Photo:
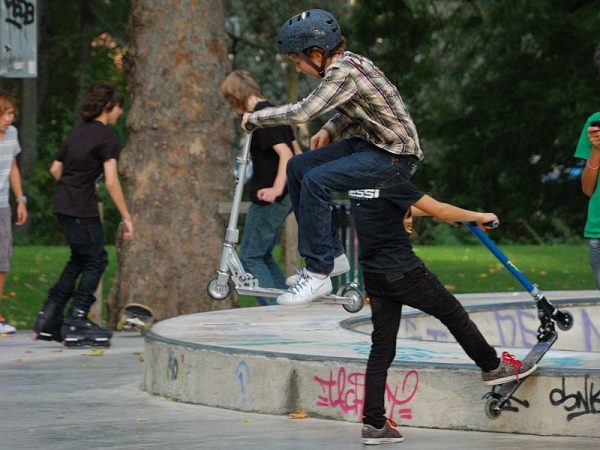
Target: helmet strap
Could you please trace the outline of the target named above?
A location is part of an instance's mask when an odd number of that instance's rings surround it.
[[[325,73],[325,68],[329,55],[329,51],[324,51],[322,54],[322,58],[321,62],[320,67],[316,65],[308,55],[304,52],[299,54],[302,59],[309,65],[314,69],[315,69],[320,77],[323,78]]]

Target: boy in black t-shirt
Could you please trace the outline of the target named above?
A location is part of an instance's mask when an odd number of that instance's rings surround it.
[[[384,189],[349,190],[352,212],[359,240],[360,250],[359,258],[363,268],[365,288],[370,298],[373,328],[371,349],[367,365],[362,439],[363,444],[375,444],[401,442],[403,438],[393,421],[385,417],[384,398],[387,372],[395,356],[397,335],[401,319],[402,306],[405,304],[435,317],[445,325],[468,355],[482,371],[482,378],[487,385],[501,384],[530,375],[538,366],[524,364],[505,352],[500,360],[495,349],[489,345],[458,300],[445,288],[414,253],[403,222],[408,213],[417,216],[432,216],[449,223],[464,222],[477,222],[482,229],[486,229],[485,223],[497,220],[496,214],[474,212],[439,202],[416,188],[410,180],[401,184]]]
[[[286,165],[293,155],[302,153],[290,126],[276,126],[257,130],[253,133],[250,150],[253,167],[253,174],[248,184],[252,203],[246,217],[239,256],[246,270],[254,276],[262,287],[285,288],[285,277],[272,256],[272,251],[276,243],[285,219],[291,211],[291,205],[286,186]],[[258,86],[246,71],[234,71],[225,78],[221,85],[221,90],[229,106],[238,114],[260,110],[272,106],[261,94]],[[275,304],[275,299],[263,297],[256,297],[258,304],[262,306]]]
[[[112,332],[97,325],[87,318],[90,309],[95,300],[94,294],[108,262],[107,254],[104,248],[104,234],[96,198],[96,183],[100,176],[104,176],[106,188],[122,217],[123,239],[128,240],[132,238],[134,230],[132,220],[124,199],[117,172],[118,146],[117,136],[108,126],[116,123],[122,112],[123,96],[117,88],[107,83],[96,83],[89,90],[79,111],[84,122],[74,128],[61,146],[50,171],[57,181],[54,197],[54,212],[64,231],[72,254],[57,283],[51,289],[33,327],[37,339],[64,341],[66,346],[87,345],[108,346]],[[63,322],[63,309],[72,296],[73,303]]]

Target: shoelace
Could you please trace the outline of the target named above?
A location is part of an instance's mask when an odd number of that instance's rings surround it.
[[[505,363],[510,365],[513,366],[514,373],[518,381],[519,375],[519,368],[523,365],[521,361],[515,358],[515,356],[505,351],[502,355],[502,363]]]
[[[393,428],[397,428],[398,426],[392,419],[388,418],[386,418],[389,425],[393,427]]]
[[[308,285],[309,280],[309,276],[305,270],[303,270],[299,272],[299,278],[297,282],[288,289],[291,292],[295,294],[299,294],[303,287],[304,286]]]

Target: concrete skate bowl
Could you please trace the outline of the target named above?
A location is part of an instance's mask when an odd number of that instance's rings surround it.
[[[304,411],[310,416],[357,422],[361,420],[364,395],[364,375],[370,347],[370,312],[368,307],[354,316],[339,307],[330,305],[314,305],[308,308],[280,307],[248,308],[186,315],[160,322],[146,334],[144,387],[148,392],[180,401],[243,411],[277,414]],[[490,390],[481,382],[479,370],[436,320],[410,309],[404,311],[396,355],[388,374],[385,398],[387,416],[406,426],[548,435],[600,437],[600,298],[560,298],[558,293],[550,301],[574,316],[574,327],[568,331],[559,331],[558,341],[540,363],[540,369],[524,382],[511,402],[511,408],[492,420],[486,415],[484,395]],[[530,300],[516,300],[508,294],[485,301],[465,302],[471,317],[494,346],[522,358],[536,341],[538,318]]]
[[[510,300],[490,305],[474,305],[465,307],[472,319],[491,345],[500,348],[531,348],[537,341],[537,330],[540,324],[535,306],[532,301],[523,300],[515,302]],[[600,298],[552,300],[552,304],[561,311],[568,311],[574,318],[573,328],[567,331],[559,331],[559,338],[552,349],[559,350],[589,352],[600,352]],[[398,337],[402,339],[442,342],[457,342],[440,321],[433,317],[413,309],[404,310]],[[372,328],[369,318],[362,317],[345,320],[341,325],[359,332],[370,335]]]

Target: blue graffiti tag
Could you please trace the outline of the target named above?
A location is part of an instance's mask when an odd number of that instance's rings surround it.
[[[250,370],[248,364],[243,360],[238,363],[235,371],[236,377],[240,384],[241,402],[245,404],[246,387],[249,382],[250,374]]]

